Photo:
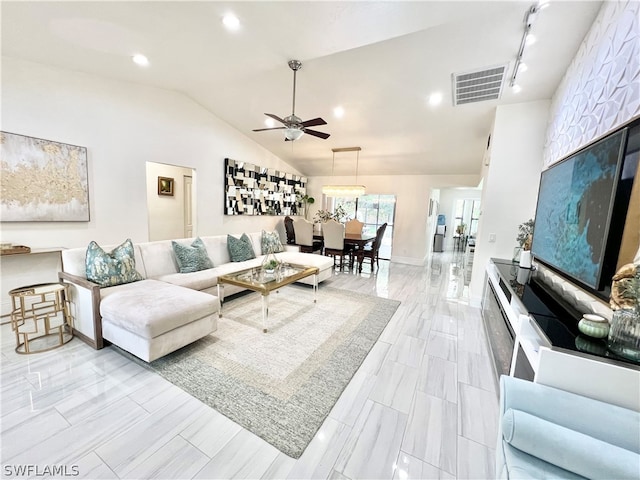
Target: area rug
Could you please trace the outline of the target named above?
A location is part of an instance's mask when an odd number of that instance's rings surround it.
[[[313,303],[313,290],[304,286],[290,285],[270,295],[268,333],[262,333],[260,294],[253,293],[225,302],[216,332],[178,351],[150,363],[149,367],[165,378],[271,444],[292,458],[300,457],[350,380],[359,367],[401,302],[328,287],[320,286],[317,303]]]

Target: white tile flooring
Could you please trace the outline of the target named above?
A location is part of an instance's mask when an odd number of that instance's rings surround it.
[[[497,393],[479,310],[468,306],[464,284],[465,257],[458,253],[436,253],[428,268],[382,262],[378,274],[372,275],[366,265],[362,274],[338,273],[329,281],[331,286],[403,301],[400,307],[300,459],[290,459],[275,448],[155,374],[135,364],[109,348],[97,352],[77,339],[59,350],[28,356],[14,354],[14,339],[7,324],[1,327],[1,454],[3,478],[13,477],[18,465],[37,465],[39,469],[32,477],[53,466],[78,469],[78,478],[161,478],[370,479],[493,479],[498,403]]]

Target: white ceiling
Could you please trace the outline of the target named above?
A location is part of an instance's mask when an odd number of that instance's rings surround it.
[[[451,74],[508,63],[510,76],[523,31],[523,19],[533,1],[293,2],[2,2],[2,54],[78,71],[180,91],[307,175],[330,175],[332,167],[332,148],[361,146],[359,174],[478,174],[496,106],[550,98],[599,10],[601,2],[554,1],[540,13],[532,29],[539,41],[525,50],[525,60],[530,69],[518,79],[523,91],[517,94],[506,87],[501,99],[452,107]],[[286,62],[294,58],[304,62],[297,79],[296,114],[304,120],[321,116],[329,124],[315,129],[332,134],[326,141],[307,135],[295,142],[284,142],[282,130],[255,133],[250,130],[264,127],[265,112],[284,117],[291,113],[293,75]],[[354,174],[355,154],[336,159],[335,174]],[[231,33],[220,24],[223,14],[233,11],[241,20],[241,30]],[[145,69],[131,63],[132,53],[144,53],[152,63]],[[427,103],[428,96],[435,91],[443,92],[444,102],[434,109]],[[333,118],[333,107],[340,105],[346,110],[343,119]]]

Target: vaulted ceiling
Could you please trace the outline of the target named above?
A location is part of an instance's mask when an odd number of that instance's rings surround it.
[[[538,42],[526,47],[524,59],[529,69],[517,78],[522,90],[516,93],[506,85],[500,99],[452,106],[452,74],[507,64],[507,84],[523,36],[525,14],[534,2],[511,1],[319,2],[1,2],[2,25],[2,54],[76,71],[180,91],[305,174],[331,175],[332,148],[360,146],[360,174],[478,174],[496,106],[550,98],[599,10],[602,2],[554,1],[538,15],[532,30]],[[293,75],[286,63],[293,58],[304,63],[297,76],[296,115],[305,120],[322,116],[328,124],[314,129],[332,134],[327,141],[306,135],[294,142],[285,142],[282,130],[255,132],[251,130],[265,127],[265,112],[284,117],[291,113]],[[220,20],[231,11],[241,20],[238,31],[227,31]],[[150,65],[142,69],[131,62],[131,55],[140,52],[149,57]],[[432,107],[427,100],[434,91],[443,94],[442,104]],[[335,174],[352,174],[353,164],[335,165]],[[345,109],[343,118],[333,116],[337,105]]]

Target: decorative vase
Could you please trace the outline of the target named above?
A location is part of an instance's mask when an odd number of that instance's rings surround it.
[[[523,250],[521,246],[516,246],[518,247],[514,247],[512,261],[514,263],[519,263],[520,257],[522,250]]]
[[[530,250],[522,250],[520,253],[519,262],[519,266],[524,269],[529,269],[532,267],[531,252]]]
[[[578,350],[584,352],[602,356],[606,355],[607,351],[607,346],[603,340],[593,339],[582,335],[578,335],[575,339],[575,345]]]
[[[578,328],[583,334],[593,338],[605,338],[608,336],[610,328],[608,321],[603,316],[592,314],[584,314],[578,324]]]
[[[272,275],[279,269],[280,263],[271,249],[268,254],[264,257],[261,268],[263,272],[268,275]]]
[[[640,361],[640,315],[637,309],[619,309],[614,311],[611,324],[611,327],[608,338],[608,346],[609,350],[622,357],[636,361]]]

